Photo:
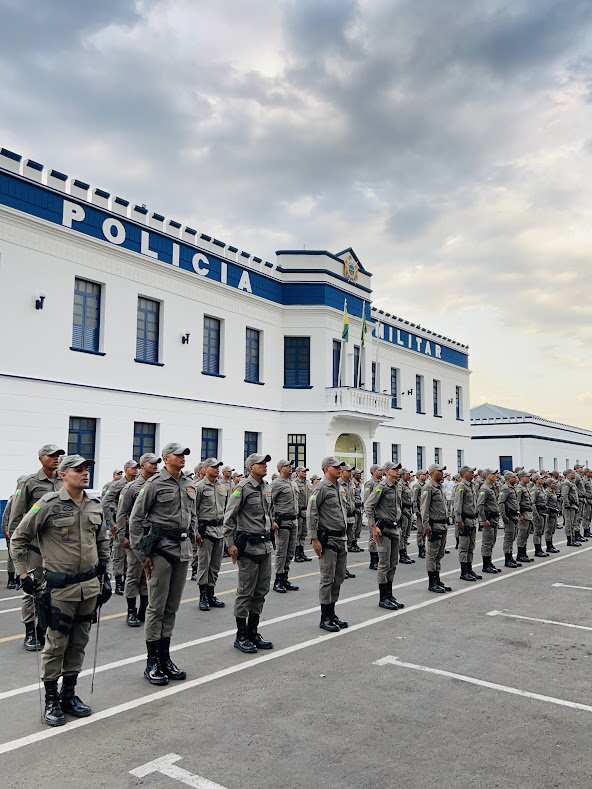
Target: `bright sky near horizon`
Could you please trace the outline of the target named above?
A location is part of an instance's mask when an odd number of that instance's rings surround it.
[[[592,225],[590,221],[592,170],[592,3],[588,0],[127,0],[0,0],[0,145],[190,225],[271,261],[277,249],[296,248],[341,250],[351,245],[374,278],[374,305],[470,345],[472,405],[487,401],[592,429]]]

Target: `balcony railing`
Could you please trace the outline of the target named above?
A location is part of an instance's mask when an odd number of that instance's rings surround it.
[[[378,393],[351,387],[326,388],[326,407],[328,411],[339,411],[355,413],[362,415],[386,417],[393,417],[391,403],[392,399],[391,395]]]

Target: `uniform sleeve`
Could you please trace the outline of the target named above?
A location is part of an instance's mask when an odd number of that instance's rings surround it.
[[[308,532],[311,540],[318,539],[319,513],[318,508],[324,497],[324,490],[322,487],[319,491],[317,485],[317,489],[312,494],[309,499],[306,516]]]
[[[481,489],[477,498],[477,507],[480,521],[488,520],[485,511],[485,507],[486,497],[487,491]]]
[[[533,513],[535,518],[539,518],[540,514],[537,505],[538,493],[538,489],[534,488],[530,491],[530,493],[533,509]]]
[[[10,537],[9,536],[9,531],[8,526],[11,512],[12,496],[8,501],[4,510],[2,518],[2,532],[6,538]]]
[[[119,490],[112,487],[111,486],[102,499],[101,502],[106,523],[108,527],[115,525],[119,494]]]
[[[9,522],[8,527],[9,534],[12,534],[16,529],[25,515],[28,509],[29,491],[30,487],[27,480],[25,480],[20,487],[17,488],[13,496]]]
[[[144,524],[147,514],[150,512],[154,498],[153,485],[145,485],[139,492],[129,517],[129,537],[132,548],[140,561],[144,561],[147,557],[143,550]]]
[[[129,518],[134,499],[133,495],[132,484],[124,488],[120,494],[118,504],[116,518],[116,523],[117,527],[116,536],[119,541],[125,538],[129,538]]]
[[[463,502],[465,489],[465,485],[460,485],[455,489],[454,500],[454,516],[456,521],[463,521],[463,517],[462,513],[463,509]]]
[[[508,490],[503,487],[499,495],[498,502],[500,513],[504,519],[508,517],[506,510],[505,502],[506,502],[508,495]]]
[[[15,573],[19,575],[27,572],[29,568],[28,563],[28,553],[27,546],[35,539],[44,523],[47,511],[47,509],[43,506],[34,505],[22,519],[13,534],[10,543],[11,557],[14,563],[15,569]]]
[[[420,512],[422,521],[425,525],[429,527],[429,514],[431,499],[431,489],[428,485],[421,493],[419,504]]]
[[[98,530],[96,539],[98,556],[100,562],[102,562],[106,565],[108,564],[110,556],[109,545],[109,537],[103,521]]]
[[[239,486],[232,494],[226,508],[224,519],[224,537],[226,546],[231,547],[235,545],[235,537],[238,526],[238,515],[242,505],[243,497],[242,493],[243,489]]]
[[[364,505],[364,511],[367,517],[369,526],[374,526],[376,523],[375,509],[382,495],[383,491],[382,486],[377,486],[374,490],[366,499]]]

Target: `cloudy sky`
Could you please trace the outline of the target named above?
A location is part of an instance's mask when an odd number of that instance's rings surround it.
[[[592,428],[592,123],[592,2],[586,0],[59,0],[0,0],[0,145],[172,217],[269,260],[281,248],[354,249],[380,285],[374,304],[471,345],[472,404],[488,401],[508,407],[525,408],[552,419]]]

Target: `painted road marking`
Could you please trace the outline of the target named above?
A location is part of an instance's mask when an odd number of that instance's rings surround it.
[[[195,775],[175,764],[183,758],[173,753],[168,754],[129,771],[130,774],[139,778],[143,778],[156,772],[164,775],[180,782],[195,789],[224,789],[224,787],[205,778]]]
[[[494,610],[486,613],[489,616],[499,616],[547,624],[554,625],[583,630],[592,631],[592,627],[562,622],[559,621],[525,616],[513,614],[502,610]]]
[[[560,587],[576,589],[583,590],[592,591],[592,587],[574,585],[566,584],[558,582],[553,584],[552,583],[552,587]]]

